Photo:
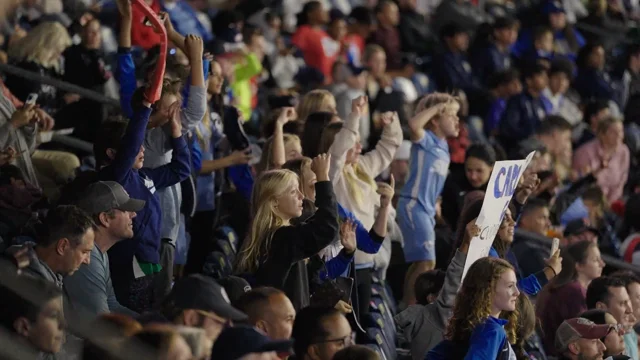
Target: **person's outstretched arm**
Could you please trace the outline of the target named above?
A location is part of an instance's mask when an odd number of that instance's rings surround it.
[[[116,2],[120,16],[120,23],[118,49],[117,66],[115,74],[115,78],[118,82],[120,86],[119,92],[120,98],[120,104],[124,115],[130,118],[133,116],[133,110],[131,104],[131,99],[136,89],[135,65],[131,53],[132,8],[132,3],[128,0],[116,0]]]

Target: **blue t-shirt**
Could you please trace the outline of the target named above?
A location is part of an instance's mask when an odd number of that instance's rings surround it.
[[[442,191],[448,172],[450,160],[449,148],[446,140],[438,138],[433,132],[426,130],[423,138],[413,143],[411,149],[409,164],[409,172],[407,181],[402,190],[399,196],[413,200],[424,209],[429,216],[435,216],[435,204]]]

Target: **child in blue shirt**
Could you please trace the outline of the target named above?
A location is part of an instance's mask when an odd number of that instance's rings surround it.
[[[460,107],[455,98],[450,95],[442,93],[433,93],[422,99],[417,106],[416,115],[409,123],[412,145],[408,178],[400,194],[397,208],[398,214],[397,219],[404,238],[404,252],[406,261],[412,263],[407,273],[404,292],[405,296],[404,300],[407,305],[415,304],[414,283],[418,275],[434,268],[435,264],[435,204],[442,191],[448,172],[450,160],[449,150],[446,139],[450,137],[456,137],[459,132],[459,120],[457,116]]]

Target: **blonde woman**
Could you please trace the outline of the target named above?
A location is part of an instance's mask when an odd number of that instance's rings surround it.
[[[263,172],[257,179],[253,187],[251,203],[252,224],[239,254],[235,271],[240,274],[246,274],[252,278],[254,286],[271,286],[283,290],[298,310],[308,306],[310,295],[304,260],[314,255],[331,243],[338,236],[337,207],[332,184],[329,180],[330,155],[321,154],[312,161],[311,169],[316,176],[315,188],[316,192],[315,205],[317,209],[314,216],[306,222],[298,225],[291,225],[291,220],[302,216],[304,195],[300,192],[299,177],[291,170],[271,170]]]
[[[44,22],[31,30],[24,38],[19,40],[10,47],[8,53],[10,62],[23,69],[49,77],[60,78],[62,74],[61,65],[61,56],[65,49],[73,44],[67,31],[59,22]],[[18,76],[8,75],[5,84],[18,99],[25,101],[30,93],[38,93],[37,103],[44,109],[51,112],[59,107],[56,87],[26,80]]]
[[[304,123],[309,115],[315,112],[329,112],[335,114],[337,113],[337,107],[335,98],[329,91],[322,89],[317,89],[311,91],[304,95],[297,108],[298,120]]]
[[[445,335],[446,339],[427,354],[426,360],[457,359],[515,359],[515,354],[510,344],[514,344],[516,340],[516,332],[518,328],[518,314],[516,306],[520,292],[517,287],[517,281],[514,269],[506,260],[485,257],[478,260],[471,266],[459,290],[448,327]]]
[[[380,206],[380,199],[377,193],[377,186],[374,179],[389,166],[395,155],[396,151],[402,142],[402,131],[397,116],[392,113],[381,114],[381,120],[384,129],[380,140],[373,150],[361,156],[362,149],[358,132],[359,120],[366,109],[368,102],[366,97],[362,96],[353,100],[352,105],[352,112],[344,123],[334,123],[329,125],[324,129],[320,144],[320,152],[329,152],[332,156],[332,161],[330,175],[335,188],[338,201],[343,207],[353,213],[356,218],[361,221],[365,229],[371,229],[374,223],[375,216]],[[371,274],[375,255],[356,250],[355,261],[357,271],[359,303],[360,314],[367,313],[371,294]]]

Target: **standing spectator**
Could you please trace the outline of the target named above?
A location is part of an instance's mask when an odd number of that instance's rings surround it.
[[[446,138],[458,136],[459,126],[457,114],[460,106],[456,99],[447,94],[436,93],[428,96],[421,100],[416,109],[416,115],[410,122],[412,145],[409,176],[398,201],[399,226],[403,232],[405,261],[412,263],[405,277],[404,302],[408,305],[413,305],[416,301],[413,289],[416,278],[421,274],[435,268],[435,210],[436,202],[444,186],[450,159]]]
[[[290,339],[294,322],[296,316],[296,312],[291,302],[283,292],[277,289],[268,287],[256,288],[244,294],[236,301],[235,306],[241,311],[247,314],[249,324],[259,329],[272,339],[277,340],[286,340]]]
[[[526,86],[520,95],[514,96],[508,100],[507,105],[500,122],[499,131],[499,138],[506,151],[509,152],[513,150],[518,142],[532,135],[544,119],[548,113],[549,109],[548,105],[542,96],[542,91],[548,86],[548,77],[544,66],[538,63],[527,66],[523,71],[523,76]]]
[[[38,232],[38,238],[34,249],[27,244],[30,261],[28,266],[23,270],[25,274],[35,277],[44,279],[62,288],[63,284],[63,278],[76,272],[82,264],[89,264],[92,251],[94,247],[95,225],[90,217],[77,207],[70,205],[66,206],[59,206],[49,211]],[[9,254],[20,250],[20,246],[14,246],[8,249]]]
[[[369,37],[375,28],[376,21],[375,16],[371,10],[364,6],[358,6],[353,8],[347,19],[348,23],[348,33],[345,38],[345,43],[347,47],[347,61],[357,67],[363,66],[362,58],[365,51],[366,41]]]
[[[625,282],[620,278],[604,276],[593,280],[588,287],[586,295],[586,304],[589,309],[601,309],[610,312],[617,321],[624,326],[627,331],[624,337],[626,353],[634,359],[638,358],[638,350],[637,335],[633,333],[633,325],[636,325],[630,298],[625,286]]]
[[[134,237],[133,228],[133,219],[136,215],[145,205],[144,201],[130,198],[120,184],[113,182],[98,182],[88,186],[75,204],[92,217],[96,225],[94,246],[91,252],[91,260],[86,266],[81,266],[73,276],[67,277],[64,286],[71,302],[75,305],[81,305],[81,309],[85,310],[94,316],[104,313],[115,312],[133,316],[138,314],[121,305],[116,298],[113,288],[109,267],[109,259],[107,251],[117,242],[125,241]]]
[[[495,359],[504,351],[508,353],[513,352],[510,343],[515,343],[517,323],[516,303],[520,293],[516,284],[516,275],[511,265],[505,260],[486,257],[478,260],[471,265],[459,291],[447,330],[445,340],[429,352],[425,359],[430,360],[438,359],[463,358],[473,359],[478,358]]]
[[[623,143],[624,137],[624,130],[622,122],[619,118],[609,117],[599,122],[596,132],[596,138],[585,144],[575,151],[573,162],[573,170],[579,174],[583,175],[601,168],[606,168],[606,171],[599,171],[596,176],[598,184],[604,193],[605,197],[610,203],[622,198],[625,185],[628,177],[630,165],[630,153],[627,145]]]
[[[587,310],[586,299],[586,291],[591,281],[601,276],[604,263],[601,258],[599,249],[594,242],[582,241],[568,247],[563,253],[562,271],[541,291],[536,302],[536,312],[541,324],[543,345],[546,353],[550,355],[556,354],[554,344],[554,337],[557,329],[564,320],[577,316]]]
[[[296,340],[294,346],[296,359],[305,360],[317,359],[318,360],[331,360],[336,353],[346,347],[353,345],[353,337],[351,328],[345,316],[337,310],[330,308],[321,308],[307,307],[299,312],[293,327],[292,337]]]
[[[329,19],[327,9],[325,9],[320,1],[309,1],[304,6],[302,12],[298,14],[297,28],[292,38],[292,43],[302,51],[305,61],[307,65],[320,71],[325,76],[325,84],[331,83],[331,73],[333,65],[340,51],[340,45],[327,40],[331,40],[328,34],[323,30],[323,26],[326,25]]]
[[[397,28],[400,18],[398,7],[393,1],[387,0],[381,0],[376,7],[376,15],[378,22],[377,30],[373,33],[370,41],[382,47],[387,55],[386,61],[387,70],[393,73],[402,69],[402,59],[400,34]]]

